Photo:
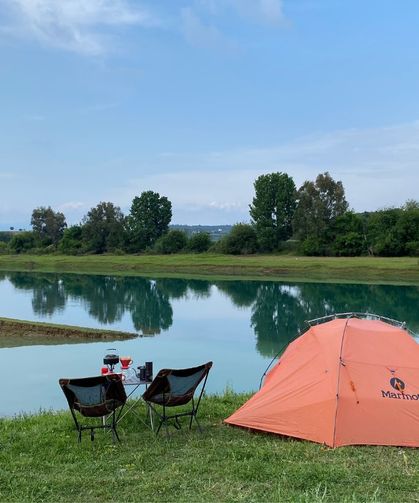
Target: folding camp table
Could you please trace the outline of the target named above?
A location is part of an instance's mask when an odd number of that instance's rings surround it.
[[[123,381],[123,384],[126,390],[127,397],[127,401],[123,407],[119,411],[119,413],[116,418],[116,423],[119,423],[130,411],[134,411],[134,408],[141,402],[142,398],[142,394],[134,399],[132,403],[128,403],[128,399],[133,396],[138,389],[142,386],[145,386],[145,391],[152,380],[141,380],[133,371],[127,375]],[[150,419],[151,427],[153,430],[153,419],[150,413]]]

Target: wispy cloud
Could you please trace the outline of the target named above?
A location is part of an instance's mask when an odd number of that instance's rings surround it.
[[[227,4],[228,4],[237,11],[239,15],[248,18],[253,21],[266,23],[275,25],[281,24],[285,19],[282,0],[219,0]]]
[[[298,188],[306,180],[314,180],[319,173],[329,171],[335,179],[343,181],[349,203],[356,211],[369,211],[388,206],[399,206],[409,199],[417,199],[417,189],[419,185],[419,142],[419,121],[390,127],[344,130],[307,136],[286,144],[263,148],[249,148],[197,154],[176,154],[167,152],[147,164],[154,168],[154,173],[131,181],[128,185],[113,194],[119,205],[128,207],[133,197],[144,190],[155,190],[169,197],[173,204],[177,222],[202,223],[216,223],[248,220],[248,206],[253,196],[253,182],[259,175],[276,171],[286,172],[293,177]],[[174,171],[167,173],[167,165]]]
[[[132,2],[128,0],[3,0],[3,4],[7,8],[11,19],[8,25],[2,27],[2,33],[18,37],[33,38],[44,45],[90,55],[99,55],[105,53],[109,48],[108,40],[109,34],[105,29],[111,29],[112,33],[119,28],[136,25],[145,27],[153,25],[156,21],[145,8],[140,7],[137,2]]]
[[[285,19],[282,0],[196,0],[194,5],[197,10],[205,11],[214,16],[221,16],[226,10],[254,22],[259,23],[278,24],[282,23]]]
[[[217,25],[223,15],[228,14],[240,17],[251,23],[260,23],[275,26],[281,25],[285,22],[282,0],[196,0],[192,4],[181,9],[181,30],[184,36],[189,43],[194,46],[208,48],[220,48],[232,50],[237,50],[238,46],[237,42],[223,32]]]
[[[220,28],[223,15],[231,15],[251,23],[259,23],[276,26],[283,24],[285,19],[282,0],[190,0],[174,15],[173,6],[167,5],[165,9],[159,8],[166,18],[166,22],[148,9],[138,0],[0,0],[4,14],[9,19],[0,26],[0,36],[4,36],[35,40],[44,46],[95,56],[102,55],[112,50],[115,45],[115,37],[126,27],[153,27],[168,28],[167,19],[172,15],[172,25],[180,26],[180,31],[190,44],[199,47],[211,48],[236,49],[238,44]]]
[[[188,7],[181,9],[181,27],[183,34],[188,42],[195,47],[210,48],[226,48],[235,49],[235,44],[222,34],[222,32],[213,25],[203,22],[192,8]]]
[[[78,210],[87,206],[86,205],[84,202],[76,201],[71,201],[60,204],[58,207],[59,211],[72,210]]]

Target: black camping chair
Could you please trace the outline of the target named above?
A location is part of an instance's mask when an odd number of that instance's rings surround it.
[[[199,406],[205,387],[209,372],[212,366],[212,361],[197,367],[184,369],[164,369],[160,370],[142,397],[153,412],[159,417],[160,421],[156,431],[156,436],[164,423],[168,435],[168,421],[173,419],[175,428],[180,429],[179,417],[190,416],[189,429],[191,429],[194,418],[201,433],[202,429],[197,418],[197,414]],[[188,411],[183,411],[176,414],[166,415],[166,408],[185,405],[192,401],[192,409]],[[197,401],[194,400],[194,394],[199,385],[203,380],[203,384]],[[163,407],[160,413],[154,405]]]
[[[116,428],[117,423],[116,418],[116,409],[122,406],[126,403],[127,398],[123,384],[120,376],[113,374],[107,375],[73,379],[60,379],[59,384],[65,395],[78,432],[78,441],[81,442],[82,430],[90,430],[91,441],[94,441],[94,431],[97,429],[108,429],[112,430],[113,440],[120,440]],[[101,423],[93,425],[81,425],[78,421],[75,411],[78,411],[82,416],[92,418],[102,418]],[[107,422],[106,419],[111,414],[111,421]]]

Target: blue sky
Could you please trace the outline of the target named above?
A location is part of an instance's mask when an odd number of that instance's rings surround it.
[[[293,176],[297,186],[326,170],[343,182],[350,206],[359,212],[403,203],[419,194],[419,2],[415,0],[75,0],[0,0],[0,228],[5,229],[12,225],[29,228],[32,209],[43,204],[64,212],[69,223],[77,223],[98,201],[112,201],[128,212],[132,198],[145,190],[156,190],[173,202],[173,223],[202,224],[225,224],[249,220],[248,207],[253,195],[253,182],[258,175],[280,170]]]

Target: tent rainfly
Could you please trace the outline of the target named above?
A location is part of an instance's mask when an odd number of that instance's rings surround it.
[[[313,326],[290,344],[277,363],[267,375],[262,388],[224,422],[229,424],[313,441],[333,447],[362,444],[419,447],[419,345],[407,330],[379,320],[349,318],[333,320]]]

